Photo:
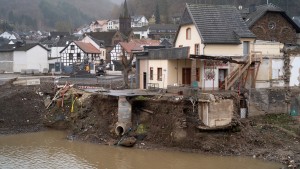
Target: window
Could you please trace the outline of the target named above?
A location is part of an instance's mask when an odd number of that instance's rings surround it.
[[[69,60],[73,60],[73,53],[69,53]]]
[[[77,53],[77,61],[81,61],[81,54],[79,53]]]
[[[195,55],[199,55],[200,54],[199,49],[199,44],[195,44]]]
[[[75,49],[75,45],[71,45],[71,50],[74,50]]]
[[[162,68],[157,68],[157,79],[158,81],[162,81]]]
[[[191,39],[191,28],[187,28],[186,31],[186,39],[189,40]]]
[[[153,80],[153,67],[150,67],[150,80]]]

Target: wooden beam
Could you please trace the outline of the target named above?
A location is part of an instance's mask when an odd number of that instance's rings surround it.
[[[190,54],[190,58],[195,59],[211,60],[216,60],[223,61],[225,63],[229,62],[232,63],[241,64],[245,64],[248,63],[244,61],[240,61],[234,60],[232,58],[232,56],[214,56],[200,55],[196,55]]]

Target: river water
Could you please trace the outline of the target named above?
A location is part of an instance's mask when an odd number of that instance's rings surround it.
[[[191,153],[160,151],[144,150],[110,146],[109,146],[72,141],[66,140],[66,135],[64,132],[56,131],[44,131],[44,132],[21,134],[16,135],[0,136],[0,169],[64,169],[62,168],[70,169],[135,169],[195,169],[199,168],[204,169],[278,169],[282,166],[280,164],[263,161],[250,158],[234,157],[226,157],[210,156]]]

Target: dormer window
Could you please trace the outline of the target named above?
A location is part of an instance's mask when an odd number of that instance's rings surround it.
[[[186,40],[190,40],[191,38],[191,28],[187,28],[186,31]]]

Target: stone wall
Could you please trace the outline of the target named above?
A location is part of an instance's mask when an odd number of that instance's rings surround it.
[[[293,27],[281,14],[268,12],[267,14],[262,17],[250,28],[253,33],[257,36],[257,40],[276,41],[278,41],[282,43],[287,43],[296,44],[297,42],[297,35],[296,31]],[[272,29],[269,25],[273,22],[276,25]]]
[[[286,90],[283,88],[276,88],[272,89],[251,89],[250,102],[249,116],[251,116],[268,113],[287,113],[288,109],[288,105],[286,102]],[[257,111],[261,111],[258,114]]]

